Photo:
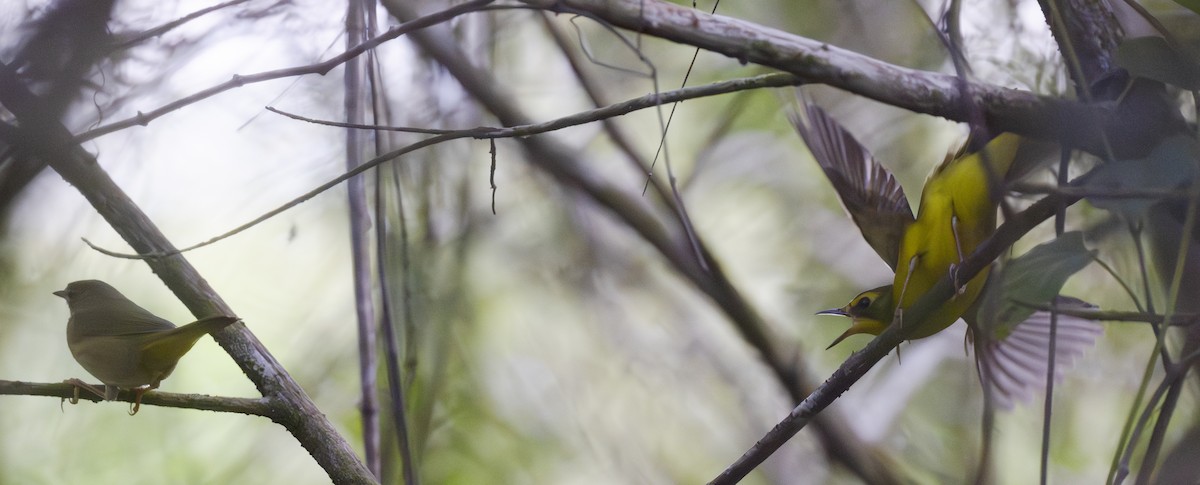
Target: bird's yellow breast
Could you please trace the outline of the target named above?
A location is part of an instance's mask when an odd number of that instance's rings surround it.
[[[1016,153],[1019,138],[1011,134],[1003,134],[993,140],[981,151],[948,161],[930,176],[923,190],[917,219],[905,231],[901,244],[893,288],[893,297],[901,309],[908,308],[977,248],[995,230],[997,199],[993,194],[992,180],[999,180],[1007,171]],[[956,281],[963,289],[921,323],[911,338],[921,338],[932,335],[954,323],[973,303],[982,289],[988,273],[986,268],[969,281]]]

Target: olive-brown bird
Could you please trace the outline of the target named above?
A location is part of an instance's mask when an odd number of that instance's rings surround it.
[[[65,299],[71,313],[67,325],[67,343],[72,354],[81,366],[105,385],[104,392],[77,379],[67,380],[78,388],[86,389],[108,400],[116,399],[119,389],[135,390],[135,399],[129,414],[135,414],[140,407],[140,398],[145,391],[157,388],[162,380],[169,376],[182,356],[189,351],[200,337],[239,321],[237,317],[221,316],[210,317],[179,327],[147,311],[127,298],[107,283],[97,280],[83,280],[69,283],[65,289],[52,293]]]

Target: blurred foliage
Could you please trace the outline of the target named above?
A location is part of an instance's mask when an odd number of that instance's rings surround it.
[[[400,340],[412,441],[425,483],[696,483],[712,478],[791,408],[780,388],[715,307],[611,215],[528,165],[518,144],[498,140],[493,214],[487,141],[459,141],[404,156],[370,175],[386,204],[372,231],[383,231],[384,277]],[[842,321],[810,316],[892,277],[856,231],[783,115],[787,90],[701,99],[677,106],[668,138],[670,160],[696,228],[739,288],[766,317],[775,336],[819,377],[827,376],[865,337],[827,352],[821,348],[843,330]],[[263,105],[330,121],[341,117],[340,72],[250,85],[84,145],[180,247],[209,238],[267,211],[340,173],[343,132],[265,113]],[[329,479],[283,429],[260,418],[150,407],[129,418],[123,404],[60,406],[50,398],[4,396],[0,400],[0,483],[326,483]],[[360,445],[354,318],[344,189],[337,188],[227,241],[187,255],[356,447]],[[2,221],[0,245],[0,378],[44,382],[84,376],[62,339],[67,309],[49,293],[77,279],[102,278],[156,313],[181,323],[189,316],[142,263],[101,256],[80,243],[80,236],[117,251],[128,249],[72,188],[47,171],[26,188]],[[66,116],[79,128],[131,116],[238,75],[315,62],[341,49],[341,4],[301,0],[283,4],[255,1],[213,14],[129,49],[93,76]],[[960,483],[976,463],[982,401],[972,359],[965,353],[961,324],[942,334],[903,346],[903,359],[889,357],[827,411],[921,482]],[[1118,323],[1057,389],[1051,476],[1059,483],[1102,481],[1152,337],[1145,327]],[[921,16],[941,2],[763,0],[722,3],[718,12],[852,49],[901,66],[951,72],[944,50]],[[466,47],[536,120],[547,120],[592,107],[534,12],[515,10],[463,17],[453,24]],[[963,38],[977,78],[1052,95],[1065,91],[1061,67],[1043,21],[1025,11],[1033,3],[966,1]],[[868,145],[914,195],[926,175],[965,136],[965,128],[819,87],[813,97]],[[378,50],[393,124],[441,129],[493,124],[440,68],[398,39]],[[648,68],[608,31],[583,18],[550,19],[596,60],[585,66],[611,103],[653,91]],[[997,418],[996,483],[1031,483],[1037,475],[1041,406],[1031,402]],[[163,390],[254,397],[258,393],[212,342],[205,338],[164,384]],[[813,435],[806,431],[770,459],[746,483],[855,483],[857,478],[828,463]],[[646,183],[597,123],[549,134],[574,148],[589,167],[635,194]],[[114,30],[137,33],[207,5],[126,0],[114,12]],[[641,51],[654,64],[659,90],[676,88],[694,50],[643,36]],[[1068,282],[1066,291],[1116,311],[1133,307],[1108,274],[1093,264]],[[653,158],[661,134],[658,113],[647,109],[615,120],[645,161]],[[1128,234],[1117,228],[1087,242],[1122,275],[1139,281]],[[701,52],[689,85],[756,74],[762,69]],[[1067,220],[1095,235],[1104,215],[1083,205],[1069,210]],[[385,430],[385,482],[401,481],[395,434]],[[1195,395],[1185,393],[1177,423],[1196,419]],[[1018,243],[1017,254],[1049,238],[1047,228]],[[419,139],[397,135],[384,140],[392,149]],[[654,176],[665,177],[661,158]]]

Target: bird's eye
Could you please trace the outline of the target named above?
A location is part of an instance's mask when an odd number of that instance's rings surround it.
[[[869,297],[862,297],[854,305],[856,309],[865,309],[870,306],[871,300]]]

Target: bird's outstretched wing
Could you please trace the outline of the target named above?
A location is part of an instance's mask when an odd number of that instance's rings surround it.
[[[868,243],[891,268],[895,271],[900,243],[906,226],[915,220],[911,209],[902,188],[890,171],[883,167],[849,132],[817,106],[802,99],[802,109],[791,110],[789,119],[836,190],[843,205],[859,228]]]
[[[1018,324],[1005,336],[978,341],[976,345],[979,375],[988,386],[997,406],[1001,409],[1009,409],[1018,403],[1026,402],[1038,392],[1045,389],[1049,363],[1050,313],[1046,311],[1038,311]],[[1095,341],[1103,332],[1103,327],[1096,322],[1066,315],[1058,314],[1055,356],[1055,381],[1060,380],[1082,354],[1096,345]],[[1095,305],[1070,297],[1060,296],[1055,299],[1055,307],[1074,309],[1097,309]]]

